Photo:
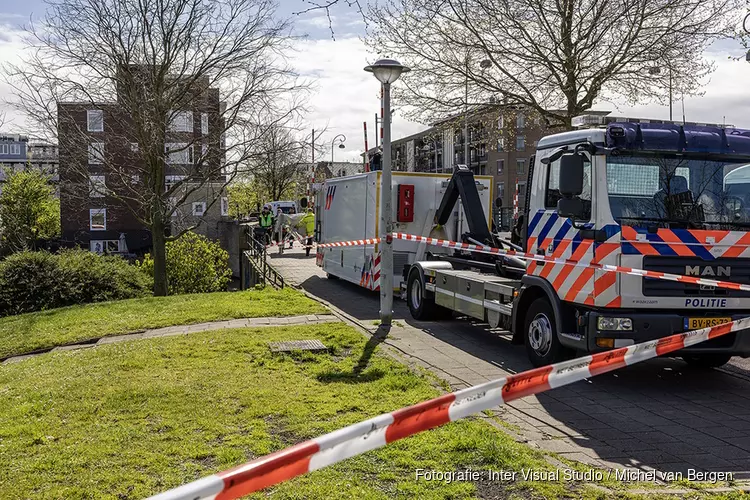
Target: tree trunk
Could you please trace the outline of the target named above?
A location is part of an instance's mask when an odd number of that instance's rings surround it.
[[[163,223],[160,219],[155,221],[152,227],[152,256],[154,264],[154,296],[164,296],[168,295],[166,256],[165,244],[166,246],[165,228]]]

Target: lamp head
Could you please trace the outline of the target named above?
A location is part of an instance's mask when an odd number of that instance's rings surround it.
[[[345,149],[345,147],[344,143],[342,143],[337,146],[341,149]]]
[[[380,59],[373,64],[365,67],[365,71],[373,73],[376,78],[383,84],[390,84],[395,82],[399,78],[401,74],[410,71],[410,68],[401,65],[398,61],[391,59]]]

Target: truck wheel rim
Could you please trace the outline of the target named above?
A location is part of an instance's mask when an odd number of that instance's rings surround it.
[[[550,351],[553,334],[551,324],[546,315],[542,314],[538,314],[530,324],[528,335],[530,344],[532,348],[539,356],[543,357]]]
[[[421,283],[417,280],[412,287],[411,296],[411,300],[413,308],[419,309],[421,302]]]

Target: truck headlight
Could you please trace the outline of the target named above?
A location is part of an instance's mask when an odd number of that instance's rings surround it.
[[[628,318],[614,317],[597,317],[597,329],[600,331],[633,331],[632,319]]]

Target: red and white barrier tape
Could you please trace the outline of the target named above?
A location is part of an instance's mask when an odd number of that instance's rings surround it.
[[[655,271],[650,271],[634,268],[597,263],[593,262],[587,263],[581,263],[577,261],[544,256],[512,250],[508,250],[487,246],[468,244],[402,233],[393,233],[393,238],[411,241],[424,242],[430,245],[469,251],[506,256],[515,257],[526,260],[531,260],[591,268],[637,276],[702,285],[734,290],[750,291],[750,285],[710,279],[687,276]]]
[[[335,247],[360,246],[367,245],[378,244],[381,240],[381,238],[369,238],[371,239],[356,240],[339,242],[335,242],[322,244],[318,244],[318,248]]]
[[[684,333],[591,355],[531,370],[465,389],[361,422],[266,456],[232,469],[199,480],[155,496],[152,500],[234,499],[381,447],[392,442],[503,404],[516,399],[566,385],[688,347],[733,332],[750,328],[750,318],[743,318],[724,324]]]
[[[495,247],[464,243],[397,232],[392,234],[393,238],[416,242],[423,242],[429,245],[466,251],[519,258],[523,260],[529,260],[597,269],[606,271],[670,281],[674,281],[734,290],[750,291],[750,284],[744,284],[668,273],[592,262],[586,263],[565,259],[545,256],[512,250],[501,249]],[[382,238],[371,238],[371,239],[336,242],[317,245],[322,248],[329,247],[343,247],[369,245],[379,243]]]

